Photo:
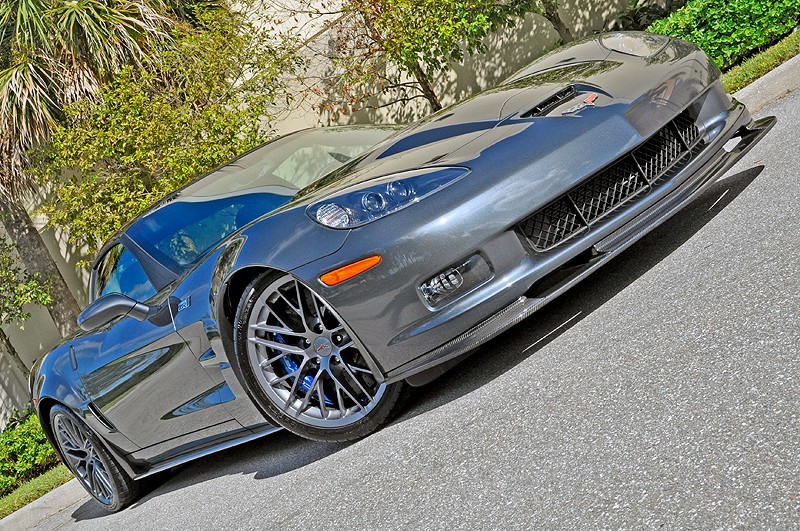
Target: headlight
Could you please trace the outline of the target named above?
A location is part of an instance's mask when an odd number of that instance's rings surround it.
[[[348,229],[364,225],[409,206],[455,182],[469,172],[467,168],[453,167],[438,167],[404,172],[369,181],[347,189],[313,204],[308,207],[307,212],[312,219],[325,226],[338,229]]]
[[[607,49],[630,55],[642,57],[650,57],[656,54],[664,48],[669,41],[668,37],[642,32],[614,32],[605,34],[600,37],[601,44]]]

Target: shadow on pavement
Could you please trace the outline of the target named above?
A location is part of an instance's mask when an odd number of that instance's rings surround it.
[[[436,381],[416,390],[404,413],[393,422],[402,423],[461,397],[486,384],[533,355],[613,297],[668,256],[701,229],[746,189],[763,170],[764,166],[757,166],[719,181],[693,203],[578,285],[531,318],[481,347],[477,352]],[[149,501],[158,496],[220,477],[236,474],[252,475],[257,479],[271,478],[302,467],[325,458],[347,447],[352,443],[329,444],[306,440],[284,431],[187,464],[142,480],[146,494],[126,511],[145,510]],[[71,516],[77,521],[101,518],[109,515],[91,499],[76,509]]]

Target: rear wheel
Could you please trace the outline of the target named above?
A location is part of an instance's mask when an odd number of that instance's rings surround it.
[[[290,431],[307,438],[326,441],[346,441],[366,436],[384,424],[399,405],[405,386],[403,382],[387,385],[378,381],[367,360],[366,353],[351,330],[332,307],[318,294],[290,274],[267,273],[254,280],[248,287],[237,311],[236,328],[237,356],[244,380],[252,395],[265,414]]]
[[[52,430],[65,464],[76,477],[83,487],[107,510],[111,512],[120,511],[139,497],[139,484],[131,479],[114,461],[99,439],[86,424],[65,407],[56,404],[50,411],[50,419]]]

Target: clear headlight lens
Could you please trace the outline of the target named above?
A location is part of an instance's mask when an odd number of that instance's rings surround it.
[[[651,57],[660,51],[669,42],[668,38],[662,35],[651,34],[643,32],[614,32],[605,34],[600,37],[601,44],[608,49],[635,56],[644,57]]]
[[[327,227],[339,229],[348,229],[364,225],[409,206],[453,183],[470,172],[467,168],[455,167],[436,167],[399,173],[366,182],[347,189],[313,204],[308,207],[307,213],[313,220]]]

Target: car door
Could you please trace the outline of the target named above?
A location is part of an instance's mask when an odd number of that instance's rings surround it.
[[[171,286],[156,290],[136,256],[120,242],[108,249],[92,271],[92,301],[111,293],[120,293],[154,308],[149,318],[141,322],[128,315],[115,319],[75,346],[77,365],[82,382],[94,405],[112,426],[141,448],[175,440],[175,446],[186,442],[186,436],[232,420],[225,407],[219,407],[218,388],[175,330],[172,318],[178,303],[171,297]],[[164,452],[174,445],[162,444]]]

